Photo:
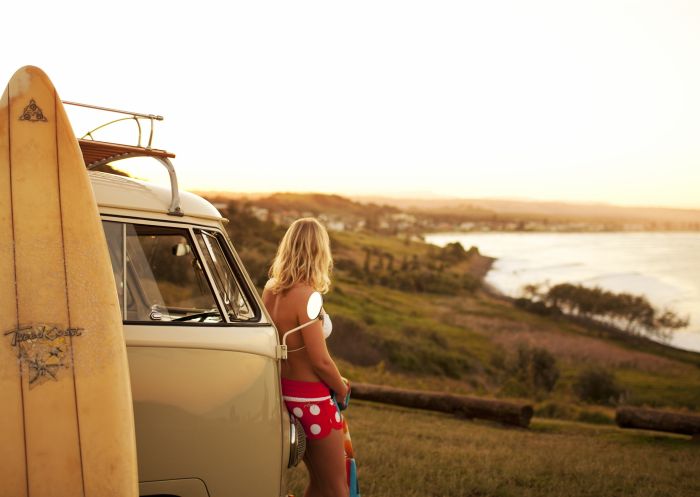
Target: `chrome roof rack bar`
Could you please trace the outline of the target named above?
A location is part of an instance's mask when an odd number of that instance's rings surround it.
[[[154,129],[154,121],[164,121],[163,116],[152,114],[146,114],[69,101],[63,101],[64,104],[96,110],[122,114],[129,117],[122,117],[101,125],[87,132],[78,140],[84,157],[87,169],[91,170],[103,165],[120,160],[135,157],[152,157],[161,163],[167,170],[169,175],[171,191],[171,201],[168,211],[168,215],[179,216],[185,215],[181,209],[178,181],[174,166],[170,160],[174,155],[162,150],[152,149]],[[131,119],[135,121],[138,128],[138,142],[136,146],[96,141],[92,133],[114,123]],[[151,123],[148,144],[145,148],[141,145],[142,133],[141,119],[147,120]]]
[[[163,116],[151,114],[146,114],[127,111],[98,106],[87,104],[80,103],[69,101],[63,101],[63,103],[69,105],[99,110],[128,115],[137,117],[156,120],[160,121],[164,120]]]
[[[168,157],[152,156],[146,155],[142,153],[132,152],[113,156],[88,164],[86,169],[91,170],[103,165],[125,159],[136,157],[151,157],[160,162],[167,170],[169,175],[171,191],[171,202],[168,211],[168,215],[177,216],[184,216],[180,204],[180,199],[178,182],[174,166]]]
[[[154,134],[154,121],[163,121],[165,117],[158,115],[140,113],[87,104],[63,100],[63,103],[67,105],[121,114],[129,116],[129,117],[120,118],[101,125],[85,133],[81,138],[87,138],[94,139],[92,133],[98,130],[106,127],[114,123],[134,119],[138,128],[138,139],[137,146],[141,147],[142,131],[140,119],[147,119],[150,123],[150,128],[148,144],[145,148],[151,148]]]

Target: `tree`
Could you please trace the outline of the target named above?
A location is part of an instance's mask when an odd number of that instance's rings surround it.
[[[532,348],[525,344],[520,344],[517,350],[516,356],[514,364],[511,368],[511,372],[515,375],[519,382],[523,385],[533,394],[540,392],[551,392],[554,388],[559,378],[560,374],[555,358],[547,349],[536,347]]]
[[[544,294],[540,289],[540,285],[526,285],[522,292],[532,300],[544,302],[549,308],[556,308],[568,314],[584,317],[609,324],[618,328],[623,332],[634,335],[642,335],[667,340],[671,337],[675,330],[688,326],[689,318],[682,318],[670,310],[657,311],[645,296],[632,294],[624,292],[618,294],[596,287],[591,288],[581,285],[575,285],[568,283],[562,283],[550,287]]]
[[[370,249],[368,247],[364,247],[363,250],[365,253],[365,257],[363,265],[363,269],[366,275],[370,273],[371,253]]]

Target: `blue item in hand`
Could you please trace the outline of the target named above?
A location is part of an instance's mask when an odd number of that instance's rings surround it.
[[[335,392],[331,390],[331,395],[332,399],[339,411],[343,411],[347,409],[349,405],[350,399],[350,389],[348,389],[348,392],[345,398],[342,403],[337,401],[337,396]]]

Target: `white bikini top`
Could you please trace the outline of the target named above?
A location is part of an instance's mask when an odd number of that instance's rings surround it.
[[[331,334],[333,329],[332,324],[332,322],[329,314],[323,312],[322,317],[322,325],[323,329],[324,339],[328,339],[328,338]]]

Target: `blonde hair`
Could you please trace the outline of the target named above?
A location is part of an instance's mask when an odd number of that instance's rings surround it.
[[[298,283],[307,284],[320,293],[326,293],[330,286],[330,274],[333,264],[328,233],[321,223],[314,218],[302,218],[293,222],[288,229],[279,245],[276,256],[269,271],[270,280],[266,286],[274,293],[284,292]]]

